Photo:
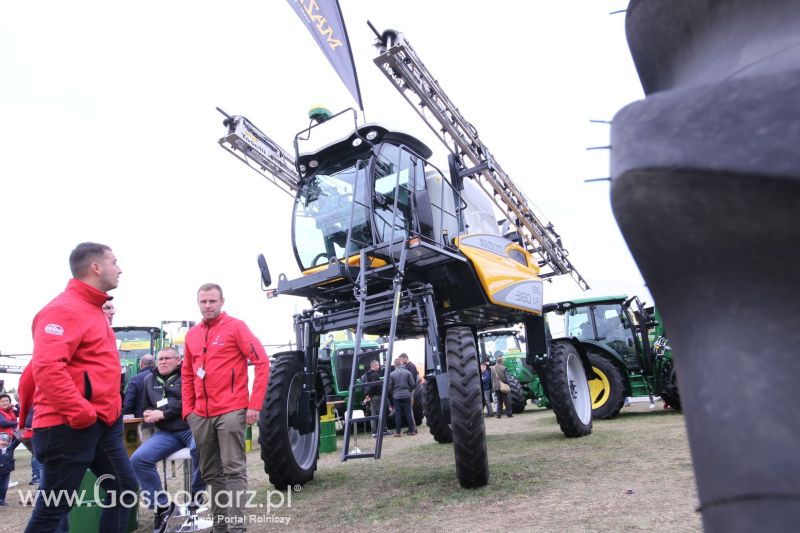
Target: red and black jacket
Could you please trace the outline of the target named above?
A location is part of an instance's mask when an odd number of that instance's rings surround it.
[[[185,352],[182,366],[183,418],[194,412],[203,417],[215,416],[244,408],[260,410],[266,393],[269,374],[269,359],[261,343],[252,333],[243,321],[233,318],[223,312],[216,318],[210,321],[203,321],[188,332],[185,339]],[[248,393],[248,360],[254,365],[255,375],[252,394]]]

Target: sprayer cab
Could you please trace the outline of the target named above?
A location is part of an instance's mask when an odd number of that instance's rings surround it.
[[[350,134],[312,153],[298,154],[295,160],[300,181],[294,205],[292,231],[295,258],[303,276],[298,280],[281,279],[279,292],[311,297],[330,293],[332,288],[354,279],[347,271],[359,268],[361,251],[366,250],[370,268],[388,266],[394,261],[392,246],[415,238],[429,247],[447,250],[452,254],[457,253],[453,241],[464,225],[460,211],[460,194],[440,170],[427,161],[432,152],[424,143],[412,136],[376,125],[370,124],[355,128]],[[299,138],[307,138],[309,128],[296,137],[295,148]]]

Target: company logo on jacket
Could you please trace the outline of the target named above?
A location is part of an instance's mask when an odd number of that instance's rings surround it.
[[[44,329],[45,333],[59,336],[63,336],[64,332],[63,327],[57,324],[47,324]]]

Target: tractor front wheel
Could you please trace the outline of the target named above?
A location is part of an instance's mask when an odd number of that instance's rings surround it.
[[[616,417],[624,405],[625,397],[625,387],[622,372],[609,359],[598,353],[588,352],[588,358],[597,377],[588,381],[592,404],[592,415],[594,419],[610,419]]]
[[[527,403],[527,399],[522,386],[518,379],[514,376],[509,374],[507,376],[510,389],[510,396],[512,413],[517,414],[524,411]]]
[[[565,436],[572,438],[584,436],[591,433],[592,425],[592,416],[591,401],[587,379],[581,359],[574,345],[567,341],[558,341],[552,343],[549,354],[549,362],[546,373],[548,397],[561,429]]]
[[[271,368],[269,386],[259,418],[259,440],[264,468],[269,477],[270,482],[279,490],[296,485],[303,485],[313,479],[317,465],[319,442],[319,418],[313,404],[303,405],[303,367],[299,360],[303,352],[285,352],[276,355],[274,364]],[[301,413],[306,413],[310,420],[301,420]],[[300,431],[305,424],[307,428],[304,433]]]
[[[663,401],[668,405],[676,410],[681,410],[681,401],[678,389],[677,378],[674,367],[671,361],[663,366],[664,384],[663,388],[660,395]]]
[[[447,330],[445,345],[449,382],[449,400],[451,425],[457,476],[460,485],[465,488],[475,488],[484,486],[488,483],[489,471],[485,427],[483,415],[482,388],[478,361],[478,354],[474,336],[471,329],[466,327],[454,327]]]

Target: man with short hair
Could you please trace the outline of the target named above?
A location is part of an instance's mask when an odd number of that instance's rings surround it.
[[[137,418],[142,418],[145,406],[144,383],[145,379],[152,374],[155,369],[155,358],[150,354],[146,354],[141,356],[139,363],[140,372],[133,376],[130,380],[125,390],[125,395],[123,403],[123,414],[128,415],[132,415]]]
[[[163,531],[176,509],[175,502],[169,502],[166,494],[162,492],[162,484],[156,468],[157,463],[183,448],[190,448],[193,468],[191,491],[193,495],[204,489],[204,484],[199,472],[199,463],[195,442],[188,424],[182,417],[182,400],[181,359],[176,349],[170,347],[159,350],[157,368],[144,379],[143,390],[145,409],[143,413],[144,423],[155,424],[156,432],[137,449],[131,457],[133,468],[140,484],[145,502],[155,512],[154,531]]]
[[[361,382],[366,384],[363,389],[365,396],[365,402],[367,402],[370,408],[370,414],[377,417],[380,413],[382,386],[380,368],[380,362],[374,359],[370,361],[370,368],[361,378]],[[377,420],[371,420],[372,437],[375,438],[377,433]],[[385,425],[384,427],[384,434],[388,434]]]
[[[109,297],[107,301],[103,305],[102,309],[108,321],[109,325],[112,325],[114,316],[116,311],[115,312],[115,307],[113,303],[112,304],[113,297]]]
[[[234,318],[221,311],[225,301],[220,285],[208,283],[201,286],[197,294],[197,304],[203,316],[202,322],[190,329],[185,338],[185,354],[182,369],[183,403],[183,415],[189,423],[197,445],[203,479],[211,486],[211,505],[215,531],[245,531],[244,514],[240,506],[247,502],[245,493],[247,486],[245,443],[245,427],[257,421],[266,391],[269,374],[269,360],[261,343],[252,333],[243,321]],[[253,364],[255,377],[251,394],[248,393],[248,360]],[[221,499],[216,496],[222,492],[226,493]]]
[[[419,373],[414,363],[410,361],[409,357],[406,353],[402,353],[398,356],[404,368],[405,368],[411,373],[415,383],[419,383]]]
[[[53,499],[38,498],[25,533],[51,533],[71,508],[66,498],[55,499],[57,494],[75,494],[88,468],[102,480],[100,486],[106,490],[108,500],[115,494],[117,504],[103,507],[98,530],[105,532],[126,532],[129,508],[134,505],[138,486],[123,444],[120,389],[121,368],[114,335],[101,309],[108,298],[107,292],[117,287],[121,270],[111,249],[105,245],[87,242],[79,244],[72,252],[69,260],[72,276],[65,290],[42,309],[34,318],[32,327],[34,346],[31,362],[34,390],[33,447],[43,471],[40,489]]]
[[[395,413],[395,437],[400,437],[401,433],[403,417],[405,418],[408,426],[407,434],[412,436],[417,434],[415,423],[411,408],[411,400],[416,384],[413,379],[411,372],[404,367],[399,357],[394,360],[395,370],[389,375],[389,393],[393,399],[393,405]]]

